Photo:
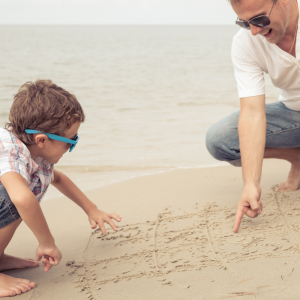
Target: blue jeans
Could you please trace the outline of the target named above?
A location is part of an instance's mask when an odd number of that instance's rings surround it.
[[[300,147],[300,112],[288,109],[282,102],[276,102],[278,103],[266,104],[266,116],[267,122],[266,139],[266,143],[265,147],[280,148],[293,148]],[[216,159],[222,161],[226,161],[235,166],[241,166],[241,157],[239,144],[238,127],[239,111],[226,117],[215,124],[208,130],[206,137],[206,146],[211,155]]]
[[[0,182],[0,229],[7,226],[8,225],[17,220],[21,217],[20,216],[15,206],[12,202],[6,190],[2,184]]]

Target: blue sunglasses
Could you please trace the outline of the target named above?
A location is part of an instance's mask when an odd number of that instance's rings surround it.
[[[76,134],[73,139],[68,139],[64,137],[57,135],[54,134],[41,132],[36,130],[26,129],[25,132],[29,134],[33,134],[38,133],[44,134],[50,138],[51,139],[63,142],[70,144],[70,148],[69,152],[71,152],[75,147],[79,139],[79,136]]]

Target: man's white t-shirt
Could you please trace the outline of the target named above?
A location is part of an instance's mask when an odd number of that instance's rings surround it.
[[[250,30],[241,29],[234,37],[232,47],[232,57],[235,75],[237,83],[239,98],[261,95],[265,94],[265,89],[264,72],[269,74],[274,86],[278,88],[279,94],[279,101],[282,101],[288,109],[300,111],[300,37],[298,40],[300,28],[298,29],[296,41],[296,58],[281,49],[275,44],[270,44],[265,37],[259,35],[253,36]]]

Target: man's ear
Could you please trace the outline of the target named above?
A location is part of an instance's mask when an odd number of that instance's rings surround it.
[[[276,1],[280,1],[285,8],[290,2],[290,0],[278,0]]]
[[[38,147],[42,149],[46,146],[45,145],[46,142],[49,138],[44,134],[36,134],[35,138],[35,142]]]

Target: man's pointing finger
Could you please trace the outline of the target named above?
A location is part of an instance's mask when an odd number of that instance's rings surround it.
[[[235,222],[233,231],[236,233],[237,232],[238,232],[240,225],[242,219],[244,214],[243,210],[242,210],[238,208],[236,214]]]

